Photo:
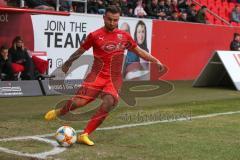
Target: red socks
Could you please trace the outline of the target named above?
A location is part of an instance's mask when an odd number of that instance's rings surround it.
[[[93,132],[97,127],[101,125],[104,120],[108,115],[108,112],[104,110],[102,106],[100,106],[100,107],[96,113],[92,116],[87,125],[84,131],[84,133],[88,133],[89,134]],[[77,108],[77,106],[73,103],[71,99],[69,100],[68,100],[60,110],[60,115],[64,115],[70,111],[71,111]]]
[[[92,116],[86,127],[87,128],[85,128],[83,133],[86,133],[91,134],[97,127],[101,125],[104,120],[108,115],[108,113],[109,112],[105,111],[101,106],[98,111],[95,113],[96,114]]]

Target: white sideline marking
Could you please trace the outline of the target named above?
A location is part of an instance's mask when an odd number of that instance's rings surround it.
[[[16,154],[14,155],[29,157],[45,159],[50,155],[55,155],[60,153],[66,150],[66,148],[60,147],[58,147],[58,143],[53,140],[48,139],[45,137],[49,137],[55,135],[53,133],[49,134],[30,136],[16,137],[0,139],[0,143],[2,141],[10,141],[25,140],[32,139],[44,142],[51,144],[54,148],[52,150],[45,152],[31,154],[29,153],[25,153],[8,149],[9,148],[0,147],[0,151],[11,154]],[[225,115],[229,115],[236,114],[240,113],[240,111],[234,111],[232,112],[215,113],[213,114],[201,115],[192,117],[182,118],[175,119],[163,120],[147,122],[131,124],[122,125],[109,127],[98,128],[97,131],[108,130],[120,129],[125,128],[129,128],[133,127],[150,125],[160,123],[166,123],[171,122],[184,121],[196,119],[208,118]],[[77,130],[77,132],[81,132],[83,130]]]

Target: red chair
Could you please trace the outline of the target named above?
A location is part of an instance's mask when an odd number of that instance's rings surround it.
[[[231,25],[234,26],[238,26],[238,23],[235,22],[231,22]]]
[[[48,65],[47,54],[46,52],[38,51],[33,51],[35,52],[31,52],[32,60],[37,70],[40,74],[45,74],[48,69]]]
[[[223,1],[225,2],[222,2],[222,7],[224,8],[228,8],[229,7],[229,3],[227,1]]]
[[[17,79],[20,79],[21,74],[24,70],[24,66],[16,63],[12,63],[11,66],[15,75],[17,76]]]
[[[214,24],[221,25],[222,25],[222,21],[218,19],[215,19],[215,20]]]
[[[42,74],[46,73],[46,72],[48,68],[48,61],[42,59],[36,56],[32,56],[32,59],[35,66],[39,73]]]

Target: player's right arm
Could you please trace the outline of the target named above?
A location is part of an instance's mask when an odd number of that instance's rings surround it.
[[[80,57],[85,51],[92,47],[94,43],[94,39],[92,33],[90,33],[85,40],[81,43],[81,47],[72,54],[67,61],[63,64],[62,69],[63,72],[66,73],[67,73],[73,62],[74,61]]]
[[[82,47],[79,48],[79,49],[75,51],[63,65],[62,67],[62,71],[65,73],[67,73],[73,62],[81,56],[86,50]]]

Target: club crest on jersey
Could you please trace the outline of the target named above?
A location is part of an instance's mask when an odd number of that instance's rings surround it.
[[[124,37],[123,36],[122,34],[117,34],[118,39],[120,40]]]

